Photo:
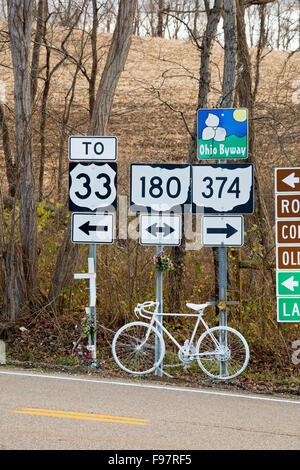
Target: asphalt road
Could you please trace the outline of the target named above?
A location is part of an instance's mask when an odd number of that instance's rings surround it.
[[[300,449],[300,400],[279,398],[270,396],[243,394],[202,389],[182,388],[135,381],[121,381],[79,376],[53,375],[18,370],[0,369],[1,396],[0,401],[0,449],[37,450],[83,449],[130,450],[148,449],[152,450],[251,449]]]

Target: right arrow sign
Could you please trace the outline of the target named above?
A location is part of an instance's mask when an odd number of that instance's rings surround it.
[[[242,216],[228,216],[224,217],[212,216],[204,216],[202,220],[203,220],[202,231],[202,242],[204,246],[243,246],[243,227],[244,225]]]

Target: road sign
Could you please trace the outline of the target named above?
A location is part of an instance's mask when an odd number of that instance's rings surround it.
[[[83,243],[90,244],[88,243],[111,244],[114,240],[114,214],[94,213],[72,213],[72,243]]]
[[[86,212],[100,210],[108,210],[115,211],[117,202],[117,163],[101,163],[97,162],[89,163],[79,163],[71,162],[69,165],[69,210],[73,212]]]
[[[224,217],[216,216],[204,216],[202,220],[202,240],[203,246],[243,246],[243,235],[244,231],[243,229],[244,223],[242,216],[228,216]]]
[[[108,161],[117,159],[117,137],[100,136],[69,136],[69,160],[86,161],[92,160],[95,161]]]
[[[277,295],[282,296],[295,296],[300,295],[300,271],[277,271]]]
[[[276,218],[300,218],[300,193],[298,194],[276,194]]]
[[[227,109],[199,109],[197,114],[198,122],[198,159],[242,159],[247,158],[248,140],[248,110],[245,108],[235,108]]]
[[[191,201],[191,166],[187,164],[131,164],[130,175],[130,212],[146,212],[150,211],[161,212],[189,212]]]
[[[300,315],[299,311],[300,307],[300,167],[291,168],[275,168],[275,175],[276,223],[276,240],[277,288],[277,317],[278,321],[300,321]]]
[[[300,167],[293,168],[275,168],[275,191],[280,193],[284,192],[285,193],[300,193]]]
[[[277,220],[276,224],[277,228],[276,232],[277,234],[277,243],[282,244],[296,245],[300,245],[300,216],[297,220]]]
[[[300,322],[300,297],[277,297],[277,322]]]
[[[193,211],[206,214],[213,213],[219,213],[228,214],[235,213],[239,214],[248,213],[252,213],[254,208],[254,189],[253,164],[213,164],[211,165],[192,165],[192,175],[193,187],[192,191]]]
[[[181,223],[181,215],[170,215],[164,214],[162,215],[140,215],[140,241],[141,245],[172,245],[176,246],[180,245],[181,241],[181,230],[182,232]]]
[[[282,246],[277,246],[277,269],[290,270],[300,270],[300,247],[294,246],[296,247]]]

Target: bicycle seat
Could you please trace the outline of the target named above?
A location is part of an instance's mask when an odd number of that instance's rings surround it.
[[[207,303],[201,304],[186,303],[186,305],[187,307],[197,311],[202,310],[207,306]]]

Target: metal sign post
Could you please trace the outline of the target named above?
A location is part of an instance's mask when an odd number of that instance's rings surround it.
[[[219,272],[219,301],[224,302],[225,308],[222,310],[219,309],[219,326],[227,326],[227,305],[226,307],[227,299],[227,247],[218,247]],[[226,330],[220,333],[221,337],[220,338],[221,345],[226,348],[227,344],[227,337]],[[220,375],[223,376],[227,375],[227,366],[226,362],[221,361],[220,366]]]
[[[93,334],[89,334],[89,344],[90,350],[92,353],[93,365],[96,365],[96,335],[97,327],[96,306],[96,300],[94,305],[90,307],[91,309],[91,313],[90,317],[91,325],[93,322]],[[96,262],[96,244],[91,244],[89,248],[89,252],[90,258],[94,259],[93,260],[94,268],[95,275],[97,271]],[[95,293],[96,291],[96,278],[95,280]]]
[[[89,279],[89,307],[86,308],[86,312],[89,316],[89,322],[91,326],[93,323],[93,333],[89,333],[88,340],[88,344],[89,350],[92,354],[92,364],[96,366],[96,249],[96,245],[92,245],[95,247],[90,246],[90,256],[88,259],[88,273],[75,273],[74,276],[75,279]]]
[[[96,244],[113,244],[114,238],[115,212],[117,208],[117,162],[117,138],[106,136],[69,136],[69,209],[72,213],[71,235],[73,243],[84,243],[89,244],[89,256],[88,260],[89,272],[85,274],[74,274],[75,279],[89,279],[90,298],[89,305],[85,310],[89,317],[89,323],[90,329],[88,337],[88,347],[92,361],[91,365],[96,368],[96,332],[97,328],[96,309]]]
[[[158,302],[158,306],[157,311],[160,314],[164,313],[163,312],[163,275],[162,271],[156,270],[156,302]],[[155,360],[157,361],[160,356],[161,353],[160,348],[160,341],[159,343],[156,336],[155,341]],[[155,375],[160,376],[162,376],[163,363],[161,363],[159,367],[155,370]],[[157,246],[156,254],[159,254],[162,250],[163,252],[163,246],[159,245],[160,246]],[[163,334],[161,327],[157,324],[156,323],[156,328],[159,332],[159,333]],[[162,324],[162,315],[158,315],[158,319]]]

